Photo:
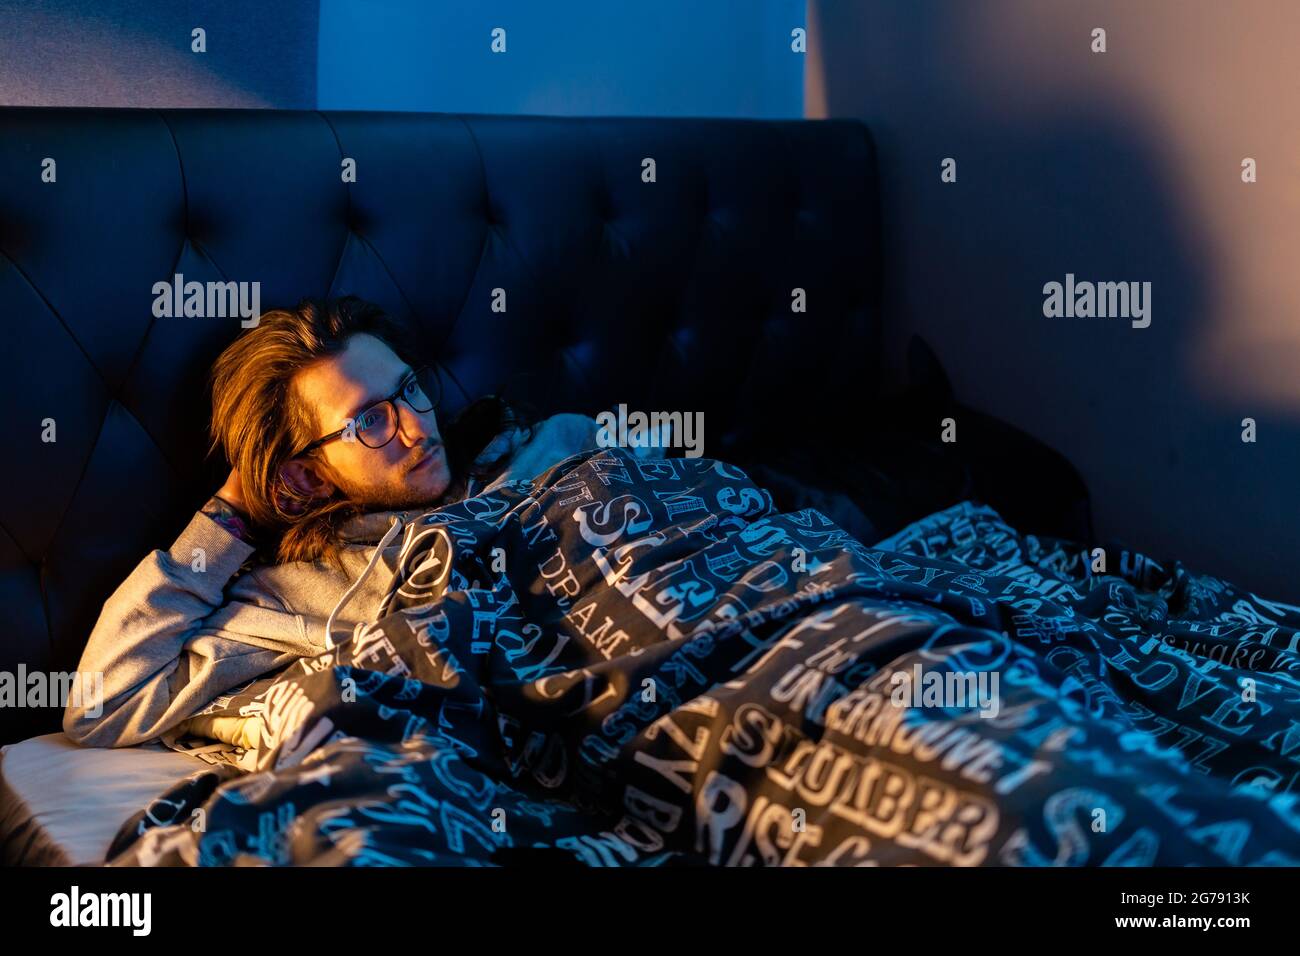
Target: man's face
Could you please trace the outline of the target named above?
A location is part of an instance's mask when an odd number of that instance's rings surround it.
[[[325,483],[324,494],[336,488],[353,502],[368,510],[398,510],[430,505],[445,493],[450,483],[450,474],[434,411],[418,412],[400,398],[396,403],[398,425],[396,435],[385,445],[375,449],[355,440],[336,439],[319,448],[325,466],[314,465],[315,477]],[[295,376],[293,386],[302,402],[315,411],[320,437],[343,427],[367,408],[393,394],[413,370],[379,339],[363,333],[351,336],[343,352],[306,368]]]

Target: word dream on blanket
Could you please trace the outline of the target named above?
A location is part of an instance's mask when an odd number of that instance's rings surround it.
[[[379,615],[330,652],[297,663],[228,700],[231,715],[258,717],[261,741],[236,765],[216,765],[183,781],[127,822],[109,854],[113,865],[506,864],[524,859],[595,865],[1300,865],[1300,657],[1296,656],[1300,611],[1126,551],[1110,555],[1110,571],[1096,573],[1081,547],[1018,534],[988,508],[967,502],[932,516],[876,547],[863,546],[816,511],[776,513],[770,495],[734,466],[705,459],[639,460],[612,448],[571,457],[537,478],[427,513],[406,528],[396,579]]]

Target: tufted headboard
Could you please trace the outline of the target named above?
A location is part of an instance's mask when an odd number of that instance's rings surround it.
[[[630,409],[705,411],[705,454],[715,458],[769,433],[801,427],[832,403],[863,402],[877,352],[878,221],[873,148],[866,127],[851,121],[767,121],[196,110],[0,109],[0,318],[8,338],[0,352],[0,390],[8,432],[0,496],[0,672],[73,671],[103,601],[148,550],[166,545],[224,477],[226,465],[206,457],[206,376],[216,354],[241,331],[238,318],[154,318],[155,282],[259,281],[262,311],[311,295],[356,293],[408,322],[444,374],[449,412],[493,390],[530,402],[540,411],[597,411],[625,402]],[[0,742],[58,729],[59,708],[1,707]],[[355,183],[343,182],[344,158],[355,159]],[[806,312],[791,311],[795,288],[804,290]]]

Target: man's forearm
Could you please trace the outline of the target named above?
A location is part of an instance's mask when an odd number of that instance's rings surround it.
[[[246,515],[222,497],[214,495],[200,510],[233,536],[244,543],[256,546],[257,540],[251,529],[251,525]]]
[[[253,545],[237,536],[205,511],[199,512],[168,551],[156,551],[146,557],[106,603],[84,651],[78,671],[102,674],[103,698],[98,707],[70,706],[65,713],[64,730],[75,740],[109,746],[135,741],[142,730],[152,736],[164,729],[174,695],[182,689],[171,680],[187,641],[205,628],[205,619],[223,604],[226,585],[253,551]]]

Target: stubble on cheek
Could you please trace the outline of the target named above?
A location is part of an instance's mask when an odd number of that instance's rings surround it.
[[[449,488],[451,481],[450,471],[445,454],[439,451],[440,460],[429,469],[428,474],[423,486],[428,489],[428,496],[430,500],[436,500],[441,498]]]
[[[444,452],[439,451],[440,460],[433,466],[416,471],[410,468],[390,465],[384,469],[387,473],[380,482],[352,482],[336,474],[333,479],[337,489],[352,503],[366,510],[399,510],[433,504],[444,496],[451,483],[450,469]]]

